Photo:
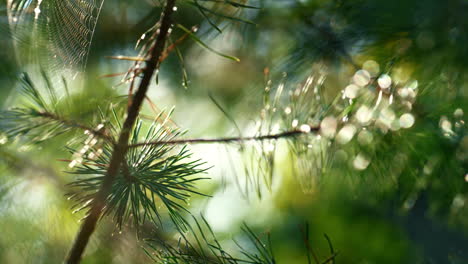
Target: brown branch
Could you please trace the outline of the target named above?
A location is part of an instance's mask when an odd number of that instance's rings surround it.
[[[126,147],[133,148],[140,147],[150,145],[167,145],[190,144],[199,144],[222,143],[238,142],[247,141],[257,141],[277,139],[284,138],[293,137],[318,131],[320,127],[311,127],[311,131],[305,131],[297,129],[275,134],[271,134],[259,136],[243,137],[230,137],[220,138],[206,139],[202,138],[188,139],[180,139],[164,141],[145,142],[129,145]]]
[[[111,190],[112,185],[124,159],[126,153],[128,149],[127,146],[131,131],[139,114],[140,109],[155,71],[159,65],[159,60],[162,56],[171,25],[171,17],[176,0],[167,0],[166,5],[161,15],[159,32],[151,50],[150,59],[146,61],[146,66],[143,72],[143,76],[138,89],[134,96],[117,143],[114,148],[107,173],[99,190],[92,202],[88,215],[85,219],[76,238],[67,258],[66,263],[71,264],[75,264],[80,262],[85,248],[88,243],[90,238],[96,227],[97,222],[101,216],[104,208],[106,204],[106,200]]]

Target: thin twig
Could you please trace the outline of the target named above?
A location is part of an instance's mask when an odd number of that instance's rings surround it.
[[[199,144],[222,143],[238,142],[247,141],[257,141],[277,139],[291,137],[293,137],[318,131],[320,129],[317,127],[312,127],[310,131],[306,131],[298,129],[275,134],[271,134],[259,136],[243,137],[230,137],[207,139],[202,138],[186,139],[180,139],[164,141],[159,141],[138,143],[126,146],[129,148],[133,148],[150,145],[167,145],[190,144]]]
[[[115,140],[110,136],[105,133],[105,131],[94,129],[88,126],[72,120],[66,119],[62,117],[52,113],[48,112],[38,112],[39,116],[50,119],[56,121],[57,121],[67,126],[77,128],[86,131],[98,137],[102,138],[111,142],[112,144]]]
[[[326,264],[332,261],[334,262],[335,259],[338,254],[338,252],[336,252],[329,257],[323,262],[322,263],[322,264]]]
[[[117,143],[114,148],[107,173],[99,190],[92,202],[88,215],[85,219],[76,238],[67,258],[66,263],[71,264],[75,264],[80,262],[85,248],[86,247],[106,204],[106,200],[111,190],[115,178],[120,168],[128,149],[127,146],[131,131],[139,114],[140,109],[145,97],[154,73],[159,66],[159,60],[163,54],[165,45],[169,34],[169,30],[171,26],[171,17],[176,0],[167,0],[166,5],[161,15],[159,33],[150,51],[150,59],[146,61],[146,66],[143,72],[143,76],[138,89],[134,96]]]

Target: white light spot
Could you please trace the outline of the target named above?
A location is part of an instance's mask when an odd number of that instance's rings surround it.
[[[40,6],[42,2],[42,0],[39,0],[36,7],[34,8],[34,12],[35,14],[34,19],[38,19],[40,12],[41,14]]]
[[[7,143],[8,141],[8,137],[4,134],[0,134],[0,145],[3,145]]]
[[[338,143],[342,144],[346,144],[351,141],[354,136],[356,132],[356,128],[354,125],[348,124],[347,123],[338,133],[336,139]]]
[[[382,89],[386,89],[390,87],[392,83],[392,80],[390,76],[386,74],[382,74],[378,79],[378,83],[379,85]]]
[[[332,138],[335,136],[337,128],[337,125],[338,123],[336,118],[332,116],[326,116],[322,121],[320,125],[320,133],[325,137]]]
[[[300,131],[304,133],[310,133],[311,129],[311,127],[309,125],[305,124],[304,124],[300,126]]]
[[[290,107],[286,107],[284,111],[286,115],[292,114],[291,113],[292,111]]]
[[[353,165],[356,170],[364,170],[369,166],[370,162],[370,160],[362,154],[360,152],[355,158],[353,162]]]
[[[271,143],[267,144],[265,147],[265,151],[268,153],[270,153],[274,151],[275,149],[275,145]]]
[[[292,127],[294,128],[298,126],[298,120],[296,119],[295,118],[292,122]]]
[[[277,123],[275,124],[274,124],[271,130],[271,133],[279,133],[280,129],[280,125]]]
[[[402,98],[407,98],[409,95],[409,88],[402,88],[398,90],[398,95]]]
[[[175,12],[179,9],[175,6],[173,8],[174,13]]]
[[[454,113],[454,117],[458,118],[462,118],[464,114],[463,110],[460,108],[459,108],[455,110]]]
[[[372,111],[366,106],[364,105],[360,107],[356,113],[356,117],[359,123],[360,122],[362,124],[367,124],[372,118]]]
[[[440,120],[439,125],[442,130],[446,133],[450,133],[453,132],[452,129],[452,123],[446,118],[448,117],[443,116]]]
[[[78,161],[74,160],[70,162],[68,166],[70,168],[74,168],[77,164],[77,162]]]
[[[344,94],[347,98],[352,99],[356,98],[360,87],[354,84],[351,84],[347,86],[344,91]]]
[[[353,79],[354,83],[362,87],[367,85],[370,81],[371,77],[369,73],[365,70],[358,70],[353,77]]]
[[[409,128],[413,126],[415,121],[415,119],[413,115],[408,113],[404,113],[399,119],[399,123],[402,129],[403,128]]]

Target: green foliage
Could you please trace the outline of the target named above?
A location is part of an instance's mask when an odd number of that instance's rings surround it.
[[[187,223],[184,218],[183,213],[189,212],[186,208],[191,194],[202,194],[196,191],[196,183],[204,178],[191,176],[204,172],[203,163],[199,160],[190,160],[191,156],[186,146],[178,149],[174,146],[162,145],[149,145],[138,148],[133,148],[128,151],[123,165],[112,186],[112,191],[106,201],[107,205],[104,211],[104,215],[111,215],[119,229],[131,220],[137,229],[146,221],[150,221],[155,224],[161,223],[161,204],[164,206],[173,222],[182,230],[187,229]],[[82,178],[68,184],[76,189],[72,196],[76,203],[77,211],[87,208],[98,191],[106,175],[108,166],[111,158],[113,145],[107,142],[99,144],[91,137],[79,151],[75,150],[70,151],[75,154],[75,159],[70,162],[71,167],[75,167],[70,173],[80,175]],[[146,133],[142,138],[143,130],[143,122],[139,121],[132,132],[130,144],[137,144],[139,139],[144,142],[169,140],[180,136],[180,132],[167,126],[167,118],[163,120],[160,114],[148,128]],[[118,127],[116,131],[122,129]]]
[[[239,252],[232,253],[224,248],[219,241],[203,215],[201,223],[194,217],[196,228],[191,230],[192,240],[182,233],[176,246],[163,240],[147,239],[148,249],[145,250],[151,258],[157,263],[180,264],[187,263],[185,264],[194,263],[201,264],[205,263],[222,264],[238,264],[242,263],[263,264],[272,264],[276,263],[272,250],[268,234],[268,246],[245,224],[242,228],[243,233],[247,238],[244,246],[234,240]]]
[[[62,122],[57,112],[57,108],[58,98],[54,90],[47,77],[44,74],[44,79],[46,82],[46,87],[48,92],[49,98],[47,99],[39,92],[28,75],[25,72],[20,78],[22,85],[22,91],[28,101],[27,105],[23,107],[17,107],[10,110],[2,112],[2,119],[5,122],[3,128],[9,137],[13,137],[27,135],[32,142],[38,143],[54,137],[66,132],[73,128],[73,124]]]

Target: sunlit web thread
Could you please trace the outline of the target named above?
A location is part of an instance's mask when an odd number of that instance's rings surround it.
[[[61,73],[76,73],[84,71],[87,62],[89,50],[97,22],[104,0],[8,0],[8,4],[9,20],[17,48],[19,63],[22,65],[32,64],[37,65],[46,70],[52,74]]]

